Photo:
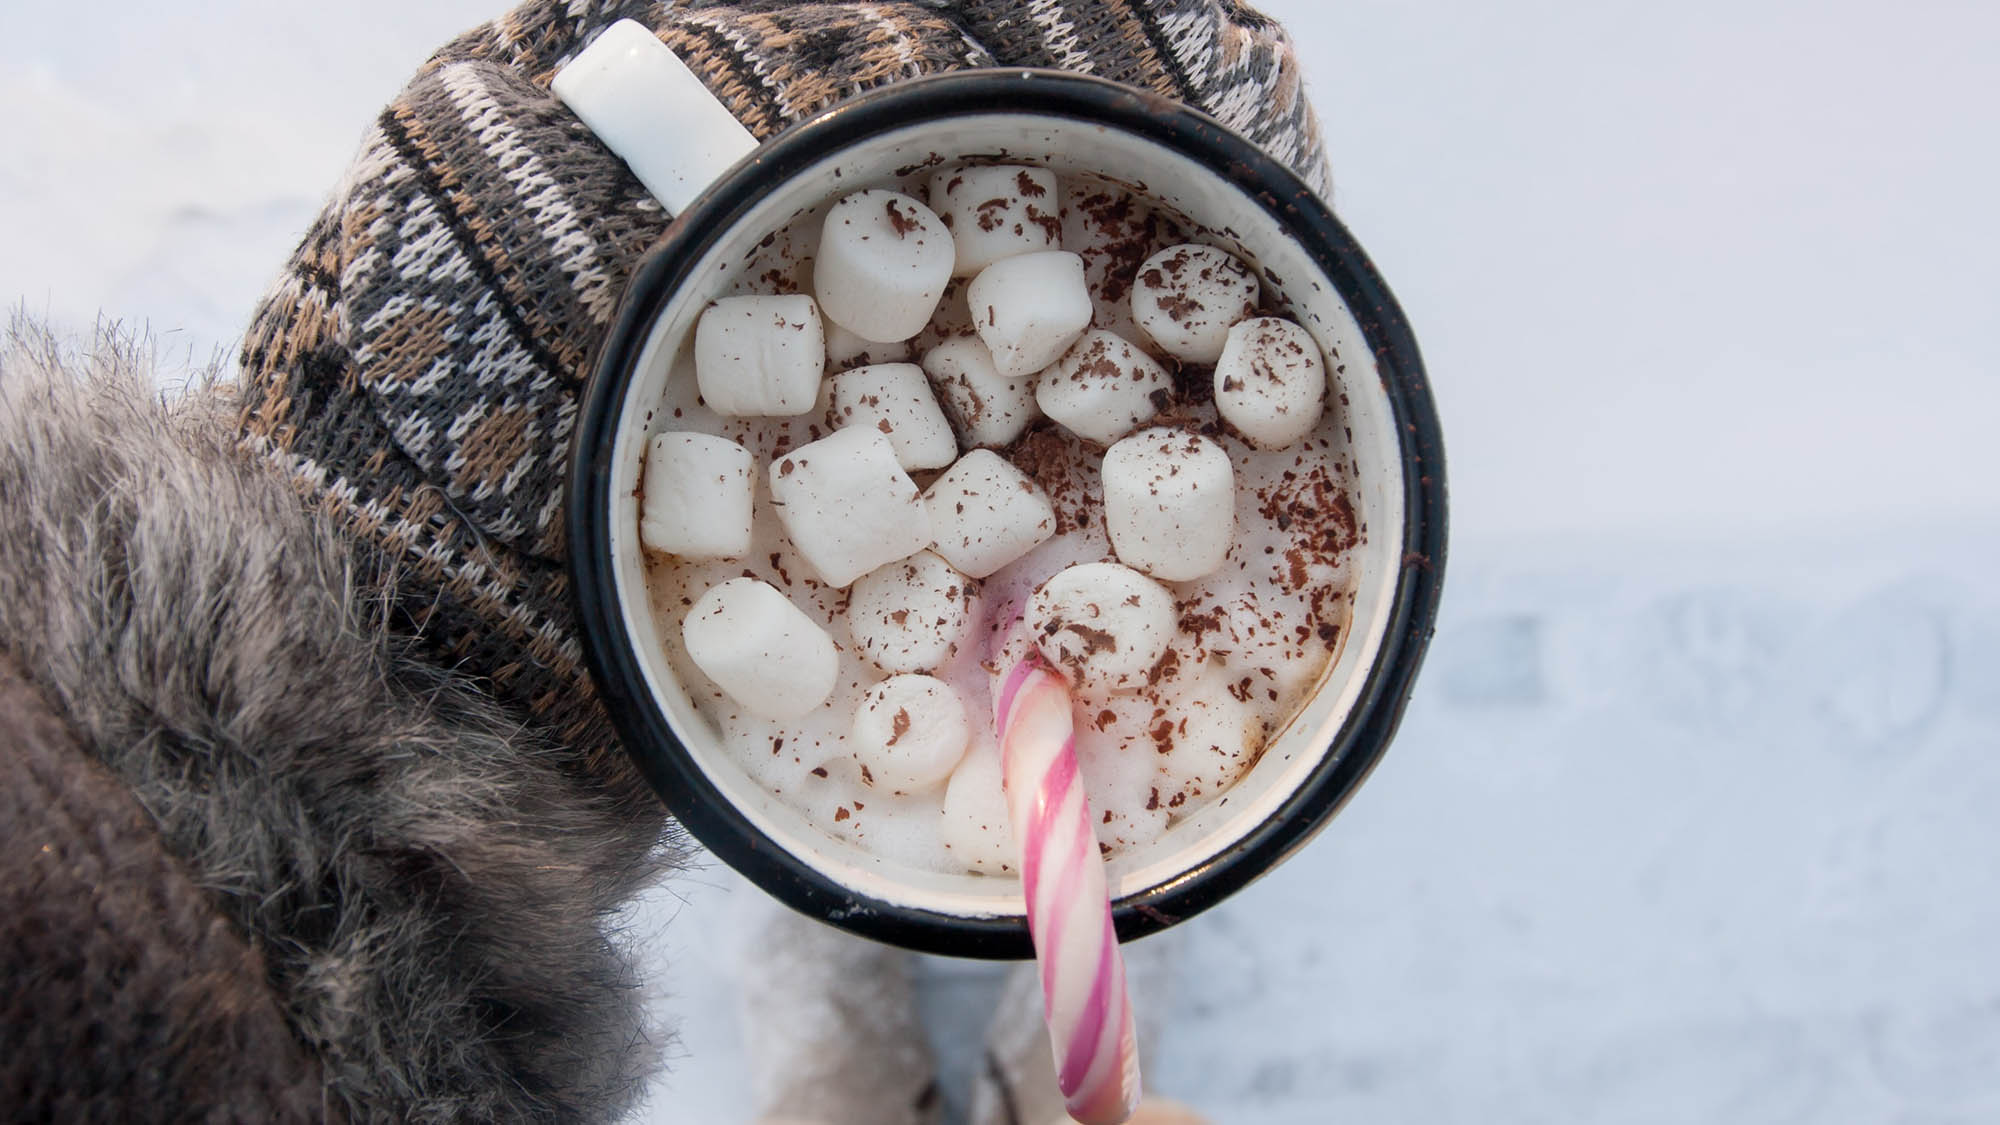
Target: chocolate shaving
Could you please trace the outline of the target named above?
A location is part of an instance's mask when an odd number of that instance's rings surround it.
[[[1000,213],[1010,205],[1011,201],[1004,197],[997,197],[978,204],[975,208],[975,218],[981,231],[990,232],[999,228],[1004,221]]]
[[[1084,642],[1084,656],[1094,655],[1099,652],[1116,652],[1118,648],[1116,637],[1107,631],[1079,623],[1063,623],[1060,630],[1074,634]]]
[[[921,219],[911,216],[906,216],[900,208],[896,199],[892,198],[885,201],[885,209],[892,230],[899,239],[905,237],[909,232],[921,228]]]

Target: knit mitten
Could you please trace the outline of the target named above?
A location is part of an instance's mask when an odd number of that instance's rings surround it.
[[[1329,178],[1291,49],[1280,28],[1243,5],[1217,0],[1114,0],[652,3],[639,0],[533,0],[442,48],[368,130],[361,153],[256,313],[243,350],[242,440],[342,528],[387,584],[397,620],[442,662],[484,679],[502,700],[574,754],[573,771],[616,802],[637,831],[658,820],[658,806],[622,757],[584,669],[566,584],[560,503],[579,392],[637,259],[664,232],[669,218],[623,165],[548,90],[553,73],[610,23],[629,16],[654,30],[759,139],[853,94],[925,73],[998,64],[1068,68],[1130,83],[1201,107],[1272,152],[1324,193]]]

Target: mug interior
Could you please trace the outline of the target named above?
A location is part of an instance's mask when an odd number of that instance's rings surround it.
[[[1226,853],[1266,821],[1323,763],[1360,695],[1390,626],[1400,568],[1405,487],[1396,416],[1368,342],[1346,304],[1305,247],[1241,185],[1173,148],[1106,124],[1054,115],[994,112],[921,121],[863,139],[778,182],[704,253],[652,322],[617,407],[610,457],[609,549],[615,599],[645,685],[687,754],[708,781],[770,842],[843,889],[895,906],[967,919],[1017,918],[1024,910],[1018,879],[918,870],[827,835],[759,786],[721,748],[719,737],[682,689],[649,604],[646,564],[638,536],[638,486],[647,438],[672,427],[669,397],[693,398],[691,344],[698,315],[717,297],[760,291],[758,244],[772,231],[852,190],[908,184],[912,175],[943,163],[999,159],[1043,165],[1061,175],[1094,175],[1138,191],[1201,229],[1199,240],[1222,246],[1254,266],[1269,301],[1307,329],[1322,348],[1338,385],[1329,409],[1343,413],[1353,472],[1348,480],[1362,538],[1349,554],[1350,616],[1331,661],[1303,706],[1269,740],[1258,762],[1221,797],[1183,819],[1156,841],[1113,857],[1106,872],[1116,900],[1164,886]]]

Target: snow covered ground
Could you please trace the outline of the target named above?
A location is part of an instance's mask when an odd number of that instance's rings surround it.
[[[1426,348],[1450,442],[1455,531],[1443,623],[1401,738],[1360,797],[1310,849],[1237,898],[1180,929],[1188,968],[1156,1069],[1157,1084],[1233,1123],[1651,1121],[1972,1123],[2000,1113],[2000,574],[2000,335],[2000,219],[1998,8],[1918,0],[1893,12],[1854,0],[1691,0],[1681,5],[1269,0],[1299,42],[1335,158],[1338,207],[1402,297]],[[436,42],[497,10],[492,0],[361,0],[329,9],[292,0],[157,5],[117,0],[85,10],[44,4],[9,13],[0,47],[0,297],[77,330],[102,314],[148,323],[169,351],[199,361],[229,349],[250,304],[335,179],[371,114]],[[649,1113],[658,1121],[742,1121],[747,1072],[727,976],[749,888],[713,867],[640,912],[682,1040]],[[966,1053],[992,968],[933,960],[925,966],[928,1005],[954,1058]]]

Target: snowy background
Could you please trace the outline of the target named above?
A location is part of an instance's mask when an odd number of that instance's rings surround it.
[[[1302,856],[1180,932],[1188,970],[1154,1069],[1160,1088],[1235,1122],[1885,1122],[1926,1125],[2000,1121],[2000,791],[2000,220],[2000,7],[1968,0],[1689,0],[1679,4],[1266,0],[1297,39],[1333,152],[1339,209],[1402,298],[1425,349],[1449,437],[1454,535],[1444,620],[1402,736],[1359,800]],[[13,6],[0,39],[0,298],[79,331],[102,315],[149,326],[167,353],[198,363],[231,350],[251,303],[320,204],[373,113],[436,43],[496,12],[500,0],[353,0],[334,8],[292,0]],[[650,1111],[657,1120],[729,1123],[747,1115],[746,1066],[726,969],[747,887],[713,867],[641,913],[682,1043]],[[947,1051],[964,1053],[992,968],[930,960],[923,972]]]

